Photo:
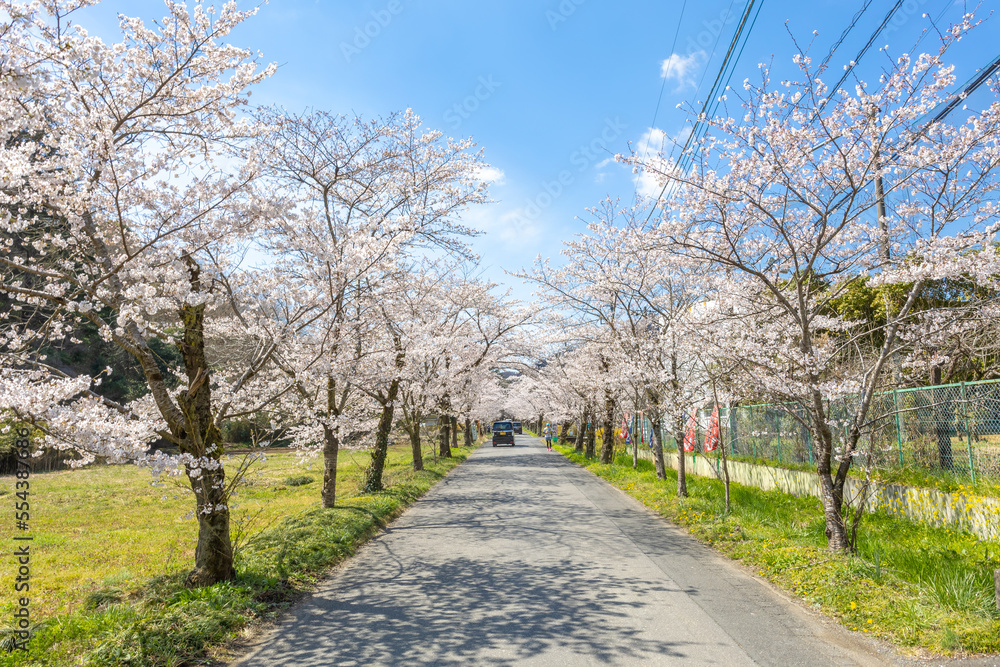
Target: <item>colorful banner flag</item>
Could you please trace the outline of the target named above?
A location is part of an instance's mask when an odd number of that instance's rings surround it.
[[[697,425],[695,416],[692,412],[689,416],[685,431],[685,435],[683,443],[683,448],[685,452],[691,452],[695,451],[697,436]]]
[[[625,414],[623,418],[623,423],[621,428],[619,432],[619,436],[625,443],[630,444],[632,442],[630,429],[628,427],[628,414]]]
[[[708,452],[716,450],[720,443],[720,435],[719,412],[718,405],[715,404],[709,425],[706,431],[706,435],[704,445],[704,451]]]

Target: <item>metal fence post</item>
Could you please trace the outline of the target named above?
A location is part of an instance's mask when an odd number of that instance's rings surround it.
[[[781,415],[779,413],[775,421],[775,425],[778,445],[778,459],[779,465],[782,464],[782,446],[780,426]]]
[[[756,431],[754,428],[754,407],[750,406],[748,409],[750,413],[749,418],[751,430],[752,438],[753,458],[757,461],[757,438]]]
[[[962,381],[961,388],[963,414],[966,430],[968,455],[969,457],[969,469],[972,483],[975,484],[976,480],[973,451],[972,446],[971,431],[969,417],[969,408],[966,387],[966,383]]]
[[[902,430],[901,415],[898,400],[898,391],[894,389],[893,392],[893,398],[895,414],[897,444],[899,455],[900,467],[904,467],[904,457],[902,445]]]

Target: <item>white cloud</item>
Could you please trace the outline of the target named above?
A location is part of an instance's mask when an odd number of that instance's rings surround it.
[[[519,244],[524,241],[536,238],[542,233],[538,218],[540,214],[539,209],[528,206],[516,208],[505,208],[499,204],[473,206],[463,213],[462,219],[463,223],[483,232],[491,239],[508,244]]]
[[[691,131],[690,127],[685,127],[676,136],[668,136],[664,130],[654,127],[648,129],[637,142],[636,153],[651,169],[641,169],[633,178],[637,193],[649,198],[658,198],[664,190],[664,173],[668,173],[672,168],[673,161],[669,158],[669,154],[675,146],[683,145]]]
[[[486,166],[477,169],[476,174],[477,179],[498,185],[505,185],[505,174],[503,170],[492,166]]]
[[[707,58],[706,51],[698,51],[685,55],[674,53],[661,62],[661,77],[668,80],[674,80],[677,84],[677,91],[688,87],[695,88],[695,82],[694,75]]]
[[[641,137],[636,146],[636,154],[642,158],[664,152],[668,149],[666,144],[667,136],[666,132],[658,128],[653,127],[648,129]]]
[[[507,212],[501,215],[498,220],[497,235],[500,239],[506,242],[521,242],[537,238],[542,232],[534,212],[528,207],[522,207]]]
[[[642,170],[635,176],[634,181],[637,193],[648,198],[655,198],[659,197],[663,189],[663,177],[658,173]]]

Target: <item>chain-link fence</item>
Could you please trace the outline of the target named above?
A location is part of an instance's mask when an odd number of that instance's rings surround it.
[[[1000,485],[1000,380],[898,390],[877,394],[869,411],[868,424],[863,430],[857,463],[867,462],[882,469],[907,469],[923,473]],[[727,455],[736,458],[770,462],[793,467],[814,465],[814,453],[811,435],[803,420],[798,419],[792,410],[772,405],[751,405],[720,409],[720,431]],[[853,407],[849,400],[829,406],[829,414],[834,424],[835,446],[842,445],[847,436],[849,407]],[[701,452],[712,409],[697,411],[697,451]],[[641,443],[648,442],[649,422],[643,419],[643,425],[635,424]],[[672,434],[664,430],[664,447],[676,447]]]

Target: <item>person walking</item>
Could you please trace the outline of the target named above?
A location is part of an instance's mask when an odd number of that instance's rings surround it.
[[[547,450],[552,450],[552,441],[554,433],[554,429],[551,424],[546,424],[544,430],[544,434],[546,445]]]

